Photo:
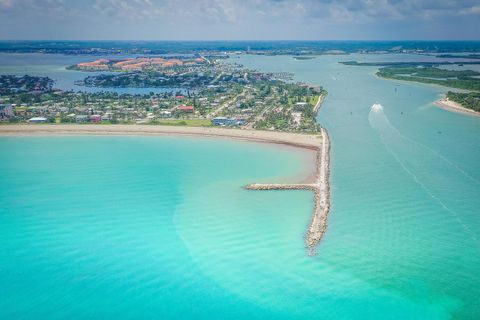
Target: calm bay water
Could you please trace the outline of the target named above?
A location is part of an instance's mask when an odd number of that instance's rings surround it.
[[[480,216],[480,119],[438,109],[431,104],[446,88],[383,80],[375,77],[375,68],[343,66],[338,60],[381,60],[410,61],[426,58],[418,55],[352,55],[347,57],[323,56],[312,60],[296,61],[290,57],[241,56],[233,61],[265,71],[293,71],[297,79],[323,85],[330,93],[319,115],[319,121],[329,130],[332,141],[332,207],[328,231],[315,257],[308,257],[303,246],[303,235],[310,216],[312,195],[307,192],[250,192],[240,189],[243,184],[255,181],[292,180],[306,164],[306,156],[284,148],[219,140],[140,137],[69,137],[1,138],[0,239],[0,318],[159,318],[366,319],[379,318],[408,319],[477,319],[480,314]],[[370,106],[377,102],[383,105],[383,111],[371,112]]]

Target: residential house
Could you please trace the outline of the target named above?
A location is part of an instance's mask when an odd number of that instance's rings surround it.
[[[192,106],[181,105],[177,107],[177,111],[178,110],[185,113],[194,113],[194,107]]]
[[[0,104],[0,120],[7,120],[12,117],[14,116],[13,108],[12,105],[6,104]]]

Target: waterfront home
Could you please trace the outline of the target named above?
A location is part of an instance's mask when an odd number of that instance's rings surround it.
[[[75,121],[78,123],[88,122],[89,120],[89,116],[87,115],[76,115],[75,117]]]
[[[45,123],[49,120],[47,118],[43,117],[33,117],[28,120],[28,122],[33,123]]]
[[[98,123],[102,121],[102,116],[100,115],[91,115],[90,118],[90,122],[94,123]]]
[[[0,120],[6,120],[13,116],[14,114],[12,105],[2,104],[0,104]]]
[[[162,118],[171,118],[172,116],[172,112],[170,111],[162,111],[160,114]]]
[[[177,111],[178,110],[185,113],[194,113],[194,107],[192,106],[181,105],[177,107]]]
[[[223,117],[217,117],[211,120],[213,125],[222,126],[240,126],[246,123],[244,119],[229,118]]]

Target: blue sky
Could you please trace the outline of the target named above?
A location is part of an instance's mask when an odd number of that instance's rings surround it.
[[[309,40],[374,40],[419,39],[480,40],[480,0],[273,0],[82,0],[0,0],[0,39],[18,39],[127,40],[266,40],[288,39]]]

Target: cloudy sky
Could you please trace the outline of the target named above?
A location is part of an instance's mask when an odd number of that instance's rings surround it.
[[[84,39],[99,40],[106,39],[133,40],[243,40],[287,39],[310,40],[348,40],[441,39],[462,40],[467,39],[480,40],[480,0],[271,0],[0,0],[0,39]]]

